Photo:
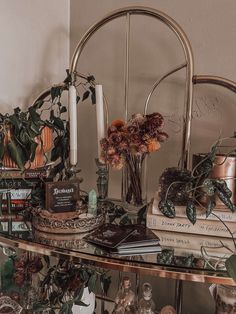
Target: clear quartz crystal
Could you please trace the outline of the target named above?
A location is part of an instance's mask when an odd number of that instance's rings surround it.
[[[119,290],[115,299],[115,307],[113,311],[113,314],[133,314],[137,313],[136,310],[135,306],[136,300],[134,292],[131,289],[131,283],[129,277],[124,277],[122,283],[120,290]]]
[[[138,311],[139,314],[154,314],[155,308],[155,304],[153,300],[152,299],[152,286],[148,283],[144,283],[142,287],[142,297],[139,302]]]

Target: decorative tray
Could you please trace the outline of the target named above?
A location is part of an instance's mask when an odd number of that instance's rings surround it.
[[[104,223],[105,217],[103,213],[96,216],[89,214],[82,214],[76,211],[70,212],[56,213],[52,213],[46,210],[42,209],[37,209],[32,212],[33,216],[32,219],[32,227],[38,231],[56,234],[72,234],[83,233],[88,232],[98,227]]]

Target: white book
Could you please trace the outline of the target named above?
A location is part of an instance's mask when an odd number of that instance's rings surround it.
[[[219,218],[225,222],[236,222],[236,213],[232,213],[229,209],[222,208],[224,209],[218,209],[218,208],[213,211]],[[152,205],[152,214],[163,215],[158,206],[160,200],[158,196],[158,192],[156,192],[154,196],[153,202]],[[176,205],[175,208],[176,218],[185,218],[186,216],[186,206],[182,206]],[[197,219],[206,219],[206,213],[204,209],[199,206],[196,206],[197,212]],[[207,218],[209,220],[214,220],[220,221],[214,215],[210,214]]]
[[[4,194],[3,195],[3,200],[6,200],[7,198],[7,192],[10,192],[11,194],[11,199],[14,200],[21,200],[30,199],[31,197],[31,193],[32,189],[0,189],[0,193]]]
[[[25,223],[26,222],[20,221],[12,221],[12,232],[28,231],[29,229]],[[9,222],[7,221],[2,221],[4,222],[0,222],[0,223],[2,227],[2,232],[7,232],[8,230]]]
[[[183,233],[177,232],[172,232],[156,230],[151,230],[160,238],[160,243],[162,247],[169,247],[178,248],[186,250],[187,249],[196,250],[200,250],[201,247],[205,247],[209,251],[218,252],[218,251],[222,252],[227,252],[226,248],[219,249],[221,246],[221,240],[224,245],[228,247],[234,251],[234,247],[232,239],[228,238],[224,238],[212,236]]]
[[[214,221],[206,219],[198,219],[194,225],[189,221],[187,217],[182,217],[168,218],[161,214],[162,215],[153,214],[151,206],[149,207],[146,220],[146,224],[148,228],[158,230],[178,232],[181,232],[193,234],[199,234],[203,235],[216,236],[230,238],[231,236],[227,229],[222,222],[215,220]],[[232,222],[227,222],[227,225],[230,229],[232,233],[236,234],[236,223]]]

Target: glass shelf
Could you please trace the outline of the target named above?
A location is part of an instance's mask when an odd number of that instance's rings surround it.
[[[179,233],[157,231],[162,249],[161,253],[137,255],[133,256],[119,256],[115,254],[110,254],[90,244],[86,243],[83,239],[84,234],[72,235],[57,235],[42,233],[35,231],[26,231],[19,233],[12,233],[11,235],[0,233],[0,244],[4,247],[8,247],[17,248],[45,255],[54,256],[61,258],[68,258],[76,262],[81,262],[88,265],[117,270],[125,272],[131,272],[180,280],[211,283],[229,285],[235,285],[234,281],[230,278],[217,257],[217,248],[214,253],[210,254],[203,258],[201,253],[200,248],[195,250],[184,249],[184,238],[188,242],[190,236],[199,243],[200,235],[195,235],[181,234],[183,248],[176,248],[176,242],[172,239],[178,239],[180,235]],[[169,233],[171,237],[172,241],[166,245],[166,239]],[[216,270],[210,267],[210,264],[215,266]],[[216,237],[214,241],[219,241]],[[223,255],[219,253],[219,257]]]

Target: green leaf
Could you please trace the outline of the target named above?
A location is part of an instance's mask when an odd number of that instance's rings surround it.
[[[33,122],[37,123],[41,118],[39,112],[38,114],[35,107],[31,107],[27,110],[29,110],[29,113],[31,118]]]
[[[20,128],[21,128],[22,124],[17,115],[15,114],[14,114],[10,116],[9,119],[15,130],[15,132],[19,132]]]
[[[75,304],[81,306],[88,307],[89,305],[90,304],[86,304],[82,301],[75,301]]]
[[[75,292],[74,297],[74,301],[80,301],[83,295],[84,291],[84,286],[82,286],[78,288]]]
[[[215,193],[216,189],[213,183],[213,180],[208,178],[204,180],[202,186],[203,186],[202,188],[205,193],[209,196],[213,196]]]
[[[228,187],[226,181],[222,179],[217,179],[213,180],[213,183],[218,190],[219,190],[228,197],[231,198],[232,196],[232,192]]]
[[[54,117],[53,122],[54,126],[58,128],[60,130],[64,131],[64,125],[63,120],[58,117]]]
[[[89,279],[89,275],[86,269],[82,268],[80,272],[80,277],[83,282],[87,282]]]
[[[1,287],[3,291],[7,291],[8,290],[12,287],[13,283],[14,265],[13,261],[12,259],[8,259],[3,265],[1,268]]]
[[[33,312],[36,313],[40,312],[44,310],[48,309],[49,305],[48,306],[48,301],[42,301],[40,302],[34,303],[33,306]]]
[[[66,106],[62,106],[60,109],[60,112],[61,114],[67,112],[67,110]]]
[[[90,82],[95,81],[95,77],[92,75],[91,75],[87,77],[87,80],[90,84]]]
[[[208,217],[212,212],[216,205],[216,201],[215,203],[214,199],[210,199],[208,202],[208,203],[206,207],[206,218],[208,218]]]
[[[89,96],[90,94],[90,90],[89,92],[88,90],[84,92],[83,96],[82,101],[86,100]]]
[[[42,100],[38,100],[35,104],[34,107],[37,109],[39,109],[43,106],[44,102],[44,100],[40,99]]]
[[[192,224],[194,225],[196,222],[196,208],[194,204],[193,200],[189,200],[187,203],[186,209],[186,213],[187,217]]]
[[[88,288],[89,292],[91,292],[95,293],[96,284],[97,278],[97,274],[95,273],[91,275],[88,282]]]
[[[76,101],[77,105],[80,100],[80,96],[78,94],[76,97]]]
[[[92,104],[96,104],[96,97],[95,88],[92,86],[89,87],[89,88],[91,92],[91,98]]]
[[[230,197],[229,197],[223,192],[217,189],[216,193],[220,200],[233,212],[235,212],[236,210],[236,206],[234,205],[230,199]]]
[[[234,254],[232,255],[227,259],[225,263],[226,269],[229,275],[232,279],[236,281],[236,255]]]
[[[61,95],[61,86],[54,86],[53,88],[52,86],[50,93],[51,91],[51,96],[53,102],[56,97],[60,97]]]
[[[72,82],[72,78],[70,73],[69,70],[70,69],[66,69],[67,76],[64,81],[64,83],[68,84]]]
[[[33,162],[35,158],[36,149],[38,145],[36,142],[32,142],[30,146],[30,161]]]
[[[12,140],[8,142],[7,148],[9,152],[10,156],[15,163],[16,163],[18,167],[22,170],[24,169],[24,155],[22,150],[20,146],[16,146],[15,142]]]
[[[158,206],[160,210],[166,217],[170,218],[174,218],[175,216],[175,208],[174,203],[170,200],[161,200],[158,205]]]

